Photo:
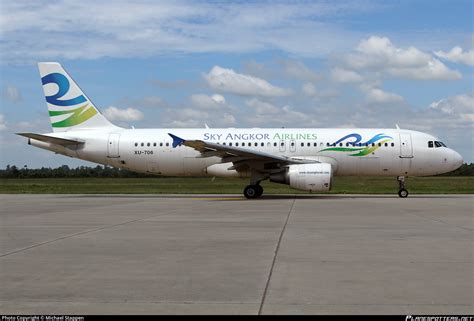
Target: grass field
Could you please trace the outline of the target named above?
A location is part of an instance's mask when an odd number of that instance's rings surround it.
[[[248,184],[248,180],[215,178],[212,182],[211,178],[169,178],[160,177],[156,178],[79,178],[65,179],[61,178],[51,179],[0,179],[0,194],[22,193],[43,194],[110,194],[114,193],[135,194],[241,194],[244,187]],[[423,177],[407,179],[407,188],[411,194],[446,194],[450,193],[463,194],[474,194],[474,177]],[[328,193],[337,194],[395,194],[398,190],[398,183],[395,178],[389,177],[334,177],[332,190]],[[286,194],[305,193],[290,188],[286,185],[271,183],[266,181],[262,183],[266,194]]]

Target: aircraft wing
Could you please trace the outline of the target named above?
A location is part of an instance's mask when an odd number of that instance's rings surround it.
[[[172,134],[168,133],[173,140],[172,146],[175,147],[182,145],[190,147],[200,152],[202,157],[212,157],[214,156],[222,158],[227,162],[234,162],[234,167],[238,167],[235,163],[242,163],[248,161],[260,161],[266,163],[278,163],[281,165],[319,163],[316,161],[305,159],[292,158],[288,157],[275,155],[259,151],[248,149],[241,147],[235,147],[199,140],[186,140]]]

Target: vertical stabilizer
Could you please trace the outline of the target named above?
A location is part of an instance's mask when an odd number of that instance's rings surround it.
[[[80,129],[93,129],[111,127],[116,127],[105,118],[60,64],[55,62],[40,62],[38,65],[49,114],[52,127],[54,132],[59,132]]]

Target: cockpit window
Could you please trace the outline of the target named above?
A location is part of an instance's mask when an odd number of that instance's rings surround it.
[[[428,147],[431,148],[436,147],[434,148],[447,147],[443,142],[439,141],[428,141]]]

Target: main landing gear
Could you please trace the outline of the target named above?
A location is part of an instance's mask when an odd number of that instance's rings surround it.
[[[408,197],[409,194],[406,188],[405,187],[405,177],[403,176],[398,176],[397,179],[399,183],[399,191],[398,193],[399,197],[404,198]]]
[[[254,199],[260,197],[263,193],[263,186],[262,188],[258,182],[257,184],[251,185],[246,186],[243,192],[245,197],[248,199]]]

